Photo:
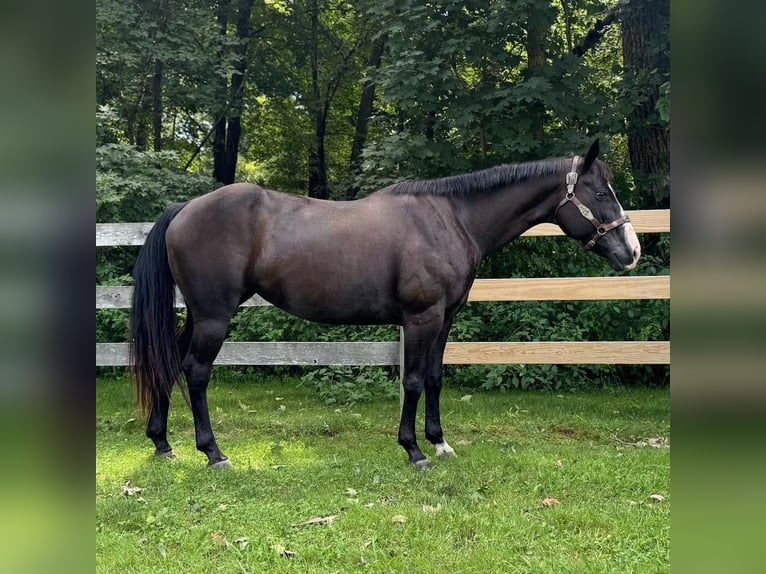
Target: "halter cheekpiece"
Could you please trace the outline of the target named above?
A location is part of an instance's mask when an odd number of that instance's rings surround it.
[[[575,195],[574,189],[578,179],[578,174],[576,170],[576,164],[579,156],[575,156],[572,161],[571,171],[566,174],[566,181],[567,191],[564,197],[558,205],[554,213],[554,222],[557,222],[557,215],[562,206],[570,202],[574,204],[578,209],[581,215],[595,227],[595,234],[582,246],[586,251],[592,249],[598,241],[608,232],[630,221],[630,219],[626,213],[622,216],[607,224],[600,222],[593,214],[590,209],[581,202]]]

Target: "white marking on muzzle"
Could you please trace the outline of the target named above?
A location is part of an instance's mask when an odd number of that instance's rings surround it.
[[[631,270],[636,266],[641,254],[641,246],[635,231],[631,223],[628,222],[623,225],[624,238],[631,248],[634,257],[632,263],[626,266],[625,265],[625,270]],[[608,187],[619,205],[619,201],[616,196],[616,193],[610,183],[607,183]],[[625,212],[620,204],[621,217],[625,217]]]
[[[633,260],[631,264],[625,266],[625,270],[631,270],[636,266],[641,254],[641,247],[636,233],[631,223],[628,222],[623,225],[623,229],[625,241],[627,242],[632,249],[633,256]]]

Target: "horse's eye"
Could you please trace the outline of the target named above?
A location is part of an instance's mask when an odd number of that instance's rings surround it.
[[[603,190],[600,190],[596,192],[596,196],[598,200],[603,200],[607,198],[607,192]]]

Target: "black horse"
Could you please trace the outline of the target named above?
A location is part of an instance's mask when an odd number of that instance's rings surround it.
[[[615,270],[633,269],[640,255],[639,241],[610,184],[611,174],[607,165],[598,159],[598,140],[585,155],[494,167],[469,174],[430,180],[400,182],[356,201],[325,201],[281,193],[250,184],[232,184],[167,210],[155,224],[137,260],[131,319],[131,359],[140,403],[149,414],[146,435],[154,441],[157,455],[173,456],[166,434],[170,396],[174,382],[184,373],[194,419],[197,448],[207,455],[209,467],[231,466],[217,445],[210,423],[206,393],[212,364],[222,346],[231,319],[240,304],[255,293],[288,312],[310,320],[339,324],[396,324],[404,327],[403,403],[397,440],[413,464],[426,469],[430,464],[416,442],[415,422],[418,399],[425,388],[426,401],[425,437],[436,446],[436,456],[455,453],[443,437],[439,409],[443,352],[454,317],[464,305],[482,258],[539,223],[554,222],[569,236],[607,260]],[[188,310],[185,325],[175,333],[174,284],[179,286]]]

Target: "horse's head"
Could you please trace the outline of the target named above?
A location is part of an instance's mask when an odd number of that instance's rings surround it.
[[[599,144],[597,139],[590,148],[582,161],[576,156],[566,177],[565,193],[554,214],[554,220],[568,236],[581,242],[586,250],[591,250],[609,261],[612,268],[616,270],[629,270],[634,268],[641,254],[640,244],[630,221],[619,202],[610,182],[611,177],[609,168],[597,158],[599,151]]]

